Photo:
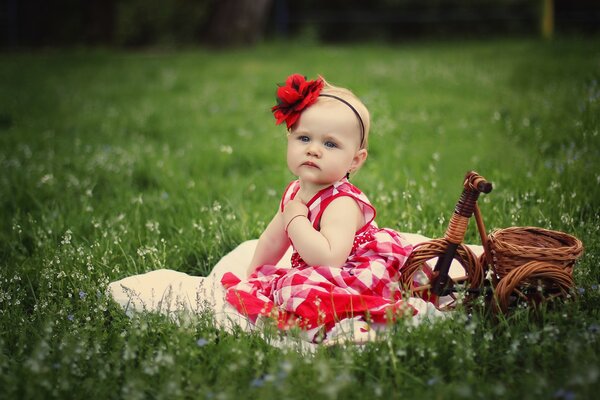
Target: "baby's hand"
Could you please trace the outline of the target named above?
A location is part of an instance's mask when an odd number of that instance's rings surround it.
[[[308,209],[306,205],[297,199],[293,199],[287,203],[285,207],[283,212],[283,216],[284,226],[288,226],[289,222],[295,217],[301,215],[306,218],[308,214]]]

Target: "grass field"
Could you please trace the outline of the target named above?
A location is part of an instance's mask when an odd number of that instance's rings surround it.
[[[246,50],[216,52],[205,50],[119,52],[106,50],[52,51],[0,55],[0,398],[390,398],[506,398],[593,399],[600,389],[600,160],[600,47],[595,39],[523,40],[412,43],[394,46],[364,45],[336,47],[297,43],[273,43]],[[479,201],[488,229],[530,225],[570,232],[583,240],[586,252],[574,270],[577,287],[571,301],[534,314],[523,308],[498,321],[483,312],[457,312],[454,319],[415,327],[399,321],[382,340],[360,347],[350,345],[322,348],[311,356],[271,347],[258,335],[217,332],[207,314],[182,327],[154,314],[128,319],[104,294],[107,283],[126,276],[165,267],[196,275],[207,275],[214,263],[242,241],[257,237],[272,215],[290,175],[285,166],[285,131],[274,125],[269,109],[274,101],[275,84],[293,72],[323,76],[335,84],[351,87],[370,108],[373,120],[369,162],[353,179],[377,207],[379,225],[439,238],[443,234],[460,191],[465,171],[475,169],[494,183],[494,191]],[[466,240],[477,244],[478,236],[472,225]]]

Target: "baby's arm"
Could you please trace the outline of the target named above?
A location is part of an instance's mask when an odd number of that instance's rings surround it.
[[[297,251],[304,261],[310,266],[323,265],[338,267],[342,266],[351,252],[356,231],[364,224],[364,219],[358,205],[355,200],[347,196],[337,198],[330,203],[321,217],[320,230],[314,229],[309,220],[301,217],[290,220],[287,232]]]
[[[290,241],[284,231],[283,220],[281,212],[278,211],[260,237],[258,242],[251,262],[248,267],[247,272],[248,276],[253,273],[256,268],[261,265],[268,264],[275,265],[283,256],[290,245]]]

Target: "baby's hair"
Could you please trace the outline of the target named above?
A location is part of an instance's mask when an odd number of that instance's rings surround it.
[[[368,148],[368,138],[370,127],[370,115],[368,110],[359,98],[351,91],[345,88],[332,85],[325,80],[321,75],[320,78],[325,84],[320,94],[327,94],[339,97],[351,104],[352,106],[359,114],[364,126],[364,135],[362,148]],[[318,101],[330,101],[327,97],[320,97]],[[360,123],[357,118],[357,127],[360,131]],[[331,99],[331,101],[335,101],[335,99]]]

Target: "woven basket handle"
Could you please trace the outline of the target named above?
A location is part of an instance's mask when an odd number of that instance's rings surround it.
[[[455,209],[444,236],[448,243],[448,246],[444,255],[439,257],[434,270],[437,274],[432,287],[432,292],[438,296],[443,294],[449,280],[448,273],[451,263],[456,253],[456,249],[463,241],[468,226],[469,218],[475,213],[480,234],[485,235],[485,229],[477,205],[477,201],[480,193],[489,193],[492,189],[492,185],[483,177],[474,171],[470,171],[465,176],[462,193],[455,207]],[[482,236],[484,247],[487,241],[487,237]]]
[[[464,239],[469,219],[475,212],[478,198],[481,193],[489,193],[492,189],[492,184],[476,172],[471,171],[466,174],[463,186],[463,191],[455,207],[454,213],[451,219],[445,234],[445,239],[454,244],[460,244]]]
[[[486,194],[491,192],[493,188],[492,184],[483,177],[474,171],[471,171],[466,174],[465,178],[464,187],[471,190],[475,190],[481,193],[486,193]]]

